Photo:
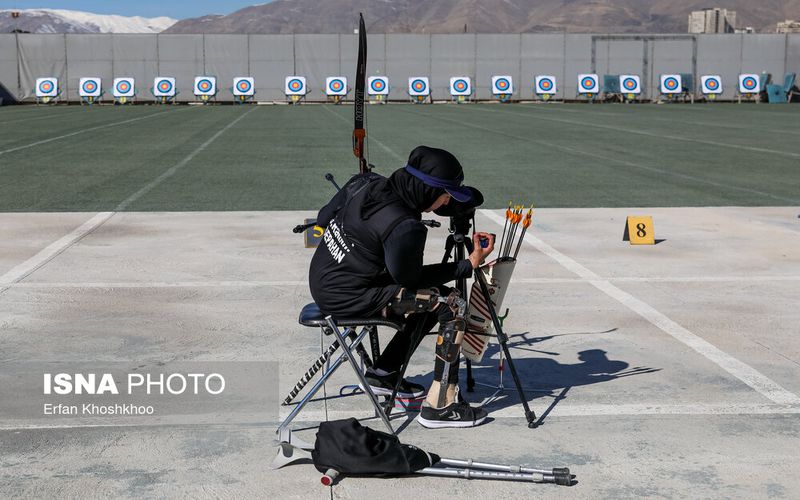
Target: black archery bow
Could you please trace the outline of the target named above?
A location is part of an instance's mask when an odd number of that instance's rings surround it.
[[[367,37],[363,14],[360,13],[358,36],[358,54],[356,74],[354,104],[354,120],[353,143],[353,151],[359,162],[359,173],[363,174],[371,171],[365,155],[365,147],[366,131],[364,122],[365,116],[365,94],[367,51]]]
[[[359,174],[369,173],[371,169],[366,159],[365,150],[366,131],[365,126],[365,98],[366,76],[367,46],[367,37],[363,14],[359,13],[358,43],[358,53],[355,84],[354,109],[353,152],[359,163]],[[314,226],[315,222],[294,226],[293,232],[299,234]],[[326,179],[330,181],[339,189],[338,185],[334,182],[331,174],[327,174]]]

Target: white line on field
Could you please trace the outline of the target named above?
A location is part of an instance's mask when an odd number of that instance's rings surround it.
[[[711,404],[703,403],[679,405],[665,405],[657,403],[621,404],[601,404],[569,405],[562,403],[555,408],[551,414],[556,414],[560,417],[645,416],[658,415],[690,416],[695,415],[767,415],[800,414],[800,407],[788,405],[766,404],[745,404],[729,403]],[[211,424],[201,424],[166,422],[143,422],[127,424],[40,424],[18,423],[12,422],[0,423],[0,431],[44,430],[55,429],[100,428],[157,427],[177,426],[184,427],[210,426],[254,428],[252,423]],[[489,405],[490,417],[497,419],[524,419],[517,405],[493,411]],[[293,422],[317,422],[326,420],[326,415],[324,411],[305,409]],[[329,410],[327,414],[327,419],[343,419],[356,416],[352,410]],[[282,409],[280,417],[285,418],[292,409]],[[398,418],[391,420],[396,428],[403,420]],[[271,429],[277,426],[279,422],[271,422],[265,426]],[[364,415],[370,411],[364,406]],[[265,424],[262,420],[254,423]]]
[[[243,288],[254,287],[304,286],[308,284],[308,280],[296,281],[284,280],[282,281],[203,281],[193,282],[189,281],[185,282],[24,282],[11,285],[15,288],[117,288],[182,288],[239,287]]]
[[[185,158],[138,191],[120,203],[113,212],[103,212],[97,214],[79,227],[68,234],[52,243],[32,257],[9,271],[0,277],[0,294],[8,289],[11,284],[19,282],[49,262],[81,239],[95,230],[128,205],[146,193],[187,163],[222,134],[256,108],[252,108],[235,119],[192,152]]]
[[[646,303],[623,291],[533,235],[526,232],[525,241],[542,253],[553,259],[571,272],[587,280],[594,286],[638,314],[658,328],[702,355],[770,400],[779,404],[800,404],[800,397],[788,391],[769,378],[748,365],[734,358],[678,324]],[[500,226],[504,225],[504,219],[497,214],[488,210],[481,210],[482,214]]]
[[[579,417],[619,416],[662,415],[750,415],[773,414],[800,414],[800,406],[770,404],[724,403],[712,404],[704,403],[673,405],[666,405],[658,403],[614,404],[583,404],[569,405],[564,402],[555,407],[552,413],[562,417],[566,416]],[[524,418],[518,406],[512,406],[493,411],[490,405],[486,407],[490,417],[498,419],[505,419]],[[326,420],[324,411],[314,410],[305,410],[298,415],[294,422]],[[352,411],[328,409],[328,419],[342,419],[354,416]],[[281,417],[287,416],[292,409],[282,410]],[[541,408],[535,413],[539,414],[545,410]],[[531,404],[538,404],[534,400]],[[364,406],[365,412],[369,410]]]
[[[406,160],[390,148],[380,141],[372,136],[368,135],[366,139],[367,145],[368,147],[370,142],[374,142],[389,154],[393,157],[397,159],[401,162],[407,161]],[[327,106],[323,105],[323,109],[324,109],[338,118],[348,123],[347,119],[333,111]]]
[[[0,277],[0,293],[8,289],[10,285],[19,282],[40,268],[91,232],[113,216],[114,212],[102,212],[97,214],[77,228],[61,238],[55,241],[30,258],[8,271]]]
[[[30,117],[21,119],[17,119],[8,121],[0,122],[0,125],[16,124],[25,122],[42,120],[43,119],[49,119],[53,120],[63,116],[69,116],[75,114],[74,109],[80,109],[76,107],[69,111],[41,116]]]
[[[800,153],[796,153],[779,150],[741,145],[739,144],[727,143],[663,134],[650,133],[645,131],[612,126],[599,124],[583,121],[578,121],[543,117],[535,113],[517,113],[512,111],[502,110],[496,110],[494,111],[520,116],[528,116],[536,114],[538,119],[549,121],[592,127],[645,136],[661,139],[668,139],[678,141],[690,142],[727,148],[733,148],[762,153],[767,153],[796,158],[800,158]]]
[[[299,286],[308,285],[308,280],[255,280],[251,281],[231,280],[215,281],[137,282],[20,282],[8,284],[13,288],[37,289],[54,288],[99,288],[103,289],[118,288],[222,288],[229,287],[233,288]],[[610,277],[601,279],[612,282],[621,282],[696,283],[765,282],[800,281],[800,276],[793,276],[722,276],[654,277]],[[560,284],[591,283],[592,280],[580,278],[513,278],[510,283],[527,284]]]
[[[163,181],[174,174],[178,170],[187,164],[196,156],[204,150],[213,142],[224,133],[245,117],[258,108],[252,107],[251,109],[239,116],[223,128],[217,132],[211,137],[178,163],[160,175],[159,176],[123,201],[115,208],[115,211],[123,211],[131,204],[147,193]]]
[[[5,150],[0,151],[0,155],[9,153],[33,147],[51,142],[70,137],[95,130],[113,127],[146,119],[166,113],[170,111],[161,111],[161,112],[150,114],[149,115],[103,125],[83,129],[59,136],[47,139]]]
[[[538,140],[528,137],[512,134],[506,131],[500,131],[461,120],[461,121],[438,116],[433,119],[455,123],[463,126],[485,131],[505,137],[513,138],[528,143],[537,144],[547,148],[561,150],[576,155],[584,156],[594,159],[604,160],[622,165],[649,171],[664,175],[681,178],[701,183],[760,195],[794,204],[798,203],[797,199],[785,197],[749,188],[736,186],[686,174],[680,173],[640,164],[583,150],[576,148]],[[482,109],[488,112],[504,112],[501,110],[494,110]],[[423,116],[420,112],[408,112]],[[512,113],[518,116],[524,116],[517,113]],[[466,107],[464,109],[476,109]]]

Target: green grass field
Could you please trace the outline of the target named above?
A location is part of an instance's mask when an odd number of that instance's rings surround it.
[[[739,105],[718,103],[690,105],[619,105],[609,104],[368,106],[369,157],[383,175],[403,166],[409,152],[419,144],[446,148],[455,153],[465,167],[467,182],[484,190],[487,208],[502,208],[511,199],[544,207],[685,206],[783,206],[800,204],[800,106]],[[0,115],[0,211],[167,211],[316,209],[334,193],[322,175],[331,171],[341,184],[357,169],[351,146],[352,106],[305,105],[301,106],[119,107],[2,107]]]

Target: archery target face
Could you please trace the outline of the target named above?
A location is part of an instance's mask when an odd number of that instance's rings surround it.
[[[45,78],[38,78],[36,82],[36,97],[56,97],[58,93],[58,79],[54,77],[47,77]]]
[[[660,89],[662,94],[678,94],[682,92],[682,85],[681,76],[678,74],[668,74],[660,76]]]
[[[329,96],[346,96],[347,92],[347,78],[342,76],[336,76],[332,77],[326,77],[326,94]]]
[[[154,79],[154,83],[153,94],[157,97],[173,97],[176,95],[175,82],[175,78],[171,77],[157,77]]]
[[[450,82],[450,94],[453,96],[467,96],[471,95],[471,81],[469,77],[451,77]]]
[[[491,83],[492,81],[492,94],[495,95],[513,94],[513,80],[511,76],[505,75],[500,76],[492,76]]]
[[[740,93],[745,94],[751,94],[759,92],[760,84],[760,76],[756,74],[740,74],[739,77],[739,89]]]
[[[194,91],[195,96],[212,96],[216,94],[216,78],[209,76],[198,76],[195,78]]]
[[[133,97],[135,92],[134,78],[115,78],[113,85],[113,93],[114,97]]]
[[[84,77],[79,80],[79,97],[99,97],[101,92],[101,79],[96,77]]]
[[[599,93],[599,79],[597,74],[578,74],[578,94],[595,94]]]
[[[307,94],[306,78],[302,76],[287,76],[285,79],[285,95],[297,95],[301,96]]]
[[[620,91],[624,94],[641,94],[640,78],[638,75],[620,75]]]
[[[254,78],[250,77],[236,77],[233,81],[233,94],[236,96],[253,96],[255,92],[254,83]]]
[[[369,95],[389,95],[389,81],[387,77],[381,76],[372,76],[368,78],[367,87]]]
[[[703,94],[722,94],[722,83],[721,76],[717,75],[705,75],[701,77],[701,90]]]
[[[539,95],[545,94],[549,95],[553,95],[557,93],[556,79],[554,76],[547,75],[535,76],[535,93]]]
[[[429,81],[428,77],[410,77],[409,80],[409,87],[408,91],[410,96],[426,96],[430,95],[430,90]]]

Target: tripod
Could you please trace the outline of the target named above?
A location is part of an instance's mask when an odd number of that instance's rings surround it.
[[[530,408],[508,347],[508,337],[503,331],[501,321],[491,300],[488,285],[481,269],[475,269],[475,278],[481,289],[491,316],[496,338],[501,347],[501,363],[506,360],[524,410],[529,429],[537,427],[535,414]],[[466,258],[467,252],[472,252],[473,248],[472,240],[467,237],[472,227],[471,221],[474,216],[474,208],[470,213],[450,217],[449,234],[446,241],[443,263],[448,262],[455,251],[455,261],[457,262]],[[468,392],[472,392],[475,382],[472,373],[471,360],[466,359],[467,377],[467,384]],[[456,281],[456,287],[464,298],[467,298],[467,282],[465,278]],[[492,397],[504,389],[501,374],[500,384]]]

